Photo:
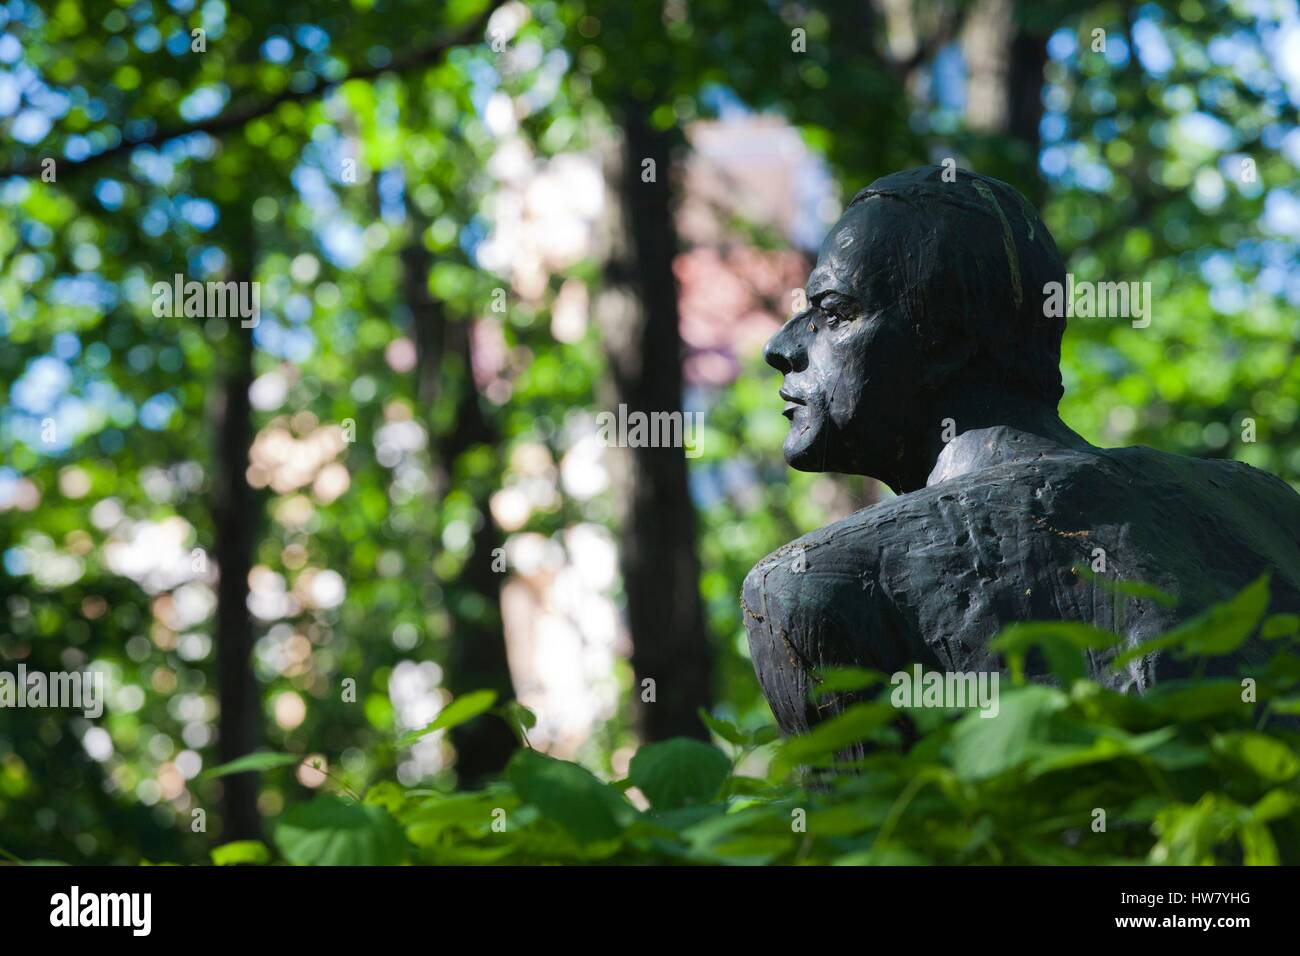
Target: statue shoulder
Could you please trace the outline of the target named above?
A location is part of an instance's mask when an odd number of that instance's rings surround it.
[[[896,655],[889,650],[899,641],[887,619],[888,600],[879,587],[872,531],[873,520],[891,509],[874,506],[795,539],[760,560],[747,575],[742,588],[741,603],[752,664],[779,725],[786,734],[805,732],[818,718],[808,696],[813,674],[828,666],[866,666],[884,670]]]
[[[904,498],[890,498],[792,540],[761,559],[746,576],[742,590],[742,604],[748,620],[753,614],[774,613],[814,612],[833,605],[837,611],[872,600],[878,593],[877,573],[883,548],[902,543],[907,537],[907,525],[923,517],[903,505]]]
[[[890,673],[918,661],[929,667],[940,666],[909,618],[900,613],[882,573],[881,562],[902,556],[914,517],[904,496],[875,505],[789,542],[757,563],[744,580],[741,601],[751,658],[757,675],[783,732],[802,733],[816,720],[808,702],[809,680],[822,668],[840,666],[864,667]]]

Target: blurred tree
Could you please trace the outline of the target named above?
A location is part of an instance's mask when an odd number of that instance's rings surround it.
[[[662,740],[677,736],[708,737],[696,713],[711,702],[712,657],[699,592],[700,568],[696,550],[695,512],[688,488],[684,448],[640,447],[620,450],[616,497],[619,508],[619,552],[640,710],[639,723],[646,740]],[[615,416],[680,410],[683,404],[682,347],[674,265],[678,245],[669,188],[675,131],[654,129],[646,105],[630,97],[621,103],[621,143],[613,144],[606,174],[612,189],[609,250],[604,266],[604,283],[595,305],[610,372],[604,395]]]
[[[450,688],[455,694],[484,689],[496,691],[502,701],[514,697],[500,612],[501,572],[503,539],[489,512],[489,493],[500,485],[502,436],[474,382],[470,319],[450,319],[446,304],[432,296],[427,283],[434,263],[423,241],[429,225],[416,207],[407,202],[411,236],[402,248],[406,304],[410,312],[416,352],[417,397],[430,435],[436,476],[431,497],[436,500],[455,486],[469,485],[477,520],[468,555],[451,585],[460,593],[449,605],[455,641],[449,661]],[[517,743],[507,724],[487,714],[456,728],[457,771],[461,780],[479,782],[503,769]],[[484,473],[455,476],[455,469],[474,470],[464,456],[477,449],[487,454],[488,467]],[[450,402],[455,409],[449,431],[433,413],[439,400]],[[454,375],[444,373],[449,365]]]
[[[223,763],[256,751],[261,740],[261,710],[258,689],[251,666],[254,643],[253,621],[249,608],[249,576],[253,566],[254,546],[262,531],[260,501],[248,484],[249,450],[254,434],[249,394],[253,381],[254,336],[234,318],[221,365],[220,378],[214,390],[217,407],[212,411],[215,442],[211,503],[214,540],[213,552],[219,572],[214,632],[219,703],[218,758]],[[251,284],[256,274],[256,242],[251,208],[253,197],[244,195],[234,204],[223,205],[221,220],[234,282]],[[259,839],[262,835],[257,800],[257,774],[247,773],[228,776],[223,781],[223,840]]]

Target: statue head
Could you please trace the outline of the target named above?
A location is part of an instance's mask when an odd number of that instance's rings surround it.
[[[856,195],[825,240],[805,288],[808,308],[785,323],[764,348],[766,361],[784,374],[781,393],[791,426],[784,445],[785,460],[797,470],[871,475],[904,492],[919,486],[907,461],[923,456],[943,427],[938,417],[965,395],[1005,395],[1007,400],[1042,407],[1053,414],[1063,391],[1058,363],[1065,319],[1044,317],[1044,285],[1064,281],[1064,268],[1054,241],[1037,213],[1020,193],[1002,181],[956,169],[954,182],[944,182],[944,167],[930,166],[884,176]]]

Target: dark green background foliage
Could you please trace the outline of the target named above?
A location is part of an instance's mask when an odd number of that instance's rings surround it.
[[[554,490],[515,531],[560,543],[568,529],[596,526],[626,540],[628,500],[618,482],[589,498],[571,494],[557,477],[573,424],[614,405],[625,357],[604,318],[601,290],[672,288],[674,262],[640,248],[642,287],[595,241],[578,260],[549,267],[529,296],[479,260],[485,239],[504,215],[490,110],[503,96],[534,166],[645,142],[666,156],[645,214],[687,254],[671,206],[683,199],[693,123],[759,110],[790,124],[838,186],[833,213],[862,185],[899,168],[954,159],[1012,183],[1042,208],[1072,271],[1080,278],[1151,282],[1151,327],[1072,320],[1065,336],[1063,419],[1098,445],[1147,444],[1170,451],[1250,462],[1300,486],[1297,78],[1281,69],[1296,7],[1193,0],[1147,3],[1012,2],[983,32],[984,76],[965,44],[996,5],[963,2],[530,1],[501,46],[487,36],[490,10],[513,15],[524,5],[458,0],[14,0],[0,8],[0,669],[107,668],[113,690],[102,720],[57,711],[0,710],[0,850],[14,858],[77,862],[691,862],[1297,861],[1295,741],[1277,724],[1297,708],[1286,620],[1263,624],[1278,632],[1279,657],[1255,677],[1268,716],[1217,683],[1165,688],[1144,700],[1117,698],[1085,682],[1004,688],[1003,717],[915,713],[921,743],[903,753],[894,713],[864,701],[807,741],[777,746],[751,669],[736,594],[748,567],[765,552],[883,493],[872,481],[794,474],[783,465],[777,383],[751,345],[734,347],[734,381],[690,384],[690,405],[705,411],[704,455],[688,463],[691,497],[657,487],[641,512],[693,534],[676,543],[698,557],[699,635],[682,667],[708,664],[708,699],[641,704],[638,667],[619,658],[615,707],[559,762],[527,745],[536,718],[516,702],[503,652],[499,575],[486,570],[504,535],[488,511],[492,494],[548,475]],[[333,459],[346,468],[345,491],[249,486],[248,446],[271,435],[299,439],[352,422],[357,438]],[[411,662],[436,664],[445,696],[442,769],[413,782],[389,682]],[[256,334],[222,318],[156,317],[150,288],[174,275],[261,282],[264,310]],[[249,572],[277,576],[290,594],[337,573],[346,597],[287,610],[280,621],[245,614]],[[722,210],[720,250],[788,250],[795,241],[736,209]],[[131,524],[161,535],[141,551],[172,548],[163,581],[132,576],[112,557]],[[849,741],[874,742],[865,773],[802,790],[795,766],[822,763]],[[561,288],[589,289],[592,318],[576,336],[552,333]],[[1011,636],[1037,644],[1060,674],[1079,634],[1047,628]],[[694,739],[655,739],[644,708],[677,706]],[[674,316],[658,310],[647,319],[663,355],[685,353]],[[492,320],[497,382],[471,372],[482,347],[470,327]],[[624,567],[609,597],[632,593],[631,576],[664,574],[670,559],[648,552],[648,571]],[[283,382],[277,407],[248,406],[249,383]],[[376,438],[413,421],[419,438],[396,452]],[[260,772],[199,774],[242,753]],[[645,651],[657,636],[632,626],[630,644]],[[971,109],[978,84],[998,108]],[[320,757],[326,783],[297,764]],[[192,830],[192,811],[208,812],[207,831]],[[1094,808],[1107,812],[1105,833],[1091,829]],[[792,810],[806,810],[806,831],[794,833]],[[192,30],[205,30],[206,50],[192,50]]]

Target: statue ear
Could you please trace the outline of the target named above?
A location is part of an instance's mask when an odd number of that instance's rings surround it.
[[[978,349],[974,340],[967,336],[954,335],[948,337],[945,341],[927,350],[924,361],[921,385],[926,388],[935,390],[959,375],[973,363]]]

